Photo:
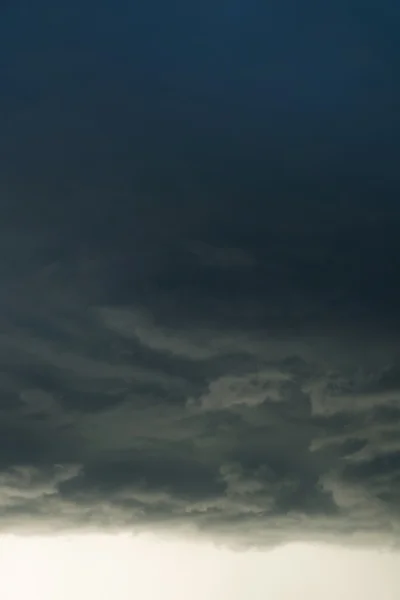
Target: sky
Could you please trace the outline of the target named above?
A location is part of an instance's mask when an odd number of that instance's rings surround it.
[[[217,560],[225,574],[211,589],[222,600],[247,599],[253,564],[257,572],[254,598],[270,593],[287,600],[294,591],[268,591],[263,561],[281,560],[274,571],[282,585],[302,556],[314,556],[300,573],[327,573],[306,600],[344,585],[338,596],[358,600],[374,589],[375,576],[383,600],[399,597],[398,543],[400,528],[400,204],[400,81],[399,4],[393,1],[347,0],[317,4],[308,0],[170,2],[3,0],[0,4],[0,524],[6,556],[26,554],[39,572],[64,546],[69,535],[77,552],[88,543],[99,566],[114,551],[132,557],[142,536],[153,535],[152,548],[171,555],[160,540],[167,536],[182,562],[189,561],[200,580],[197,552],[219,557],[205,567],[204,585],[213,581],[212,566]],[[83,581],[78,561],[70,557],[74,586]],[[153,589],[148,600],[165,598],[165,586]],[[228,584],[236,571],[242,584]],[[131,535],[129,543],[113,536]]]
[[[108,536],[96,534],[83,536],[65,536],[61,538],[21,538],[10,536],[0,542],[0,593],[8,600],[55,600],[86,599],[107,600],[111,597],[126,600],[137,597],[143,600],[181,600],[228,599],[233,600],[271,598],[275,600],[319,599],[334,600],[338,598],[349,599],[375,600],[378,596],[384,600],[397,600],[399,591],[399,557],[385,552],[342,549],[325,546],[316,547],[295,543],[268,550],[248,550],[244,552],[233,552],[225,547],[196,542],[163,540],[147,534],[134,538],[128,535]]]

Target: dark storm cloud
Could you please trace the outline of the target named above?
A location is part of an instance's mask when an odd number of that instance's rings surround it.
[[[157,35],[153,16],[125,2],[58,6],[20,2],[7,11],[2,27],[1,155],[0,442],[0,524],[4,529],[27,530],[70,528],[165,528],[194,530],[235,543],[269,544],[288,539],[342,539],[364,543],[395,543],[399,529],[400,464],[399,223],[397,162],[399,121],[395,110],[400,90],[393,74],[400,54],[379,31],[385,18],[368,15],[368,4],[351,11],[340,3],[299,23],[293,7],[264,8],[262,14],[243,7],[243,14],[204,5],[199,13],[182,3],[177,14],[159,6]]]

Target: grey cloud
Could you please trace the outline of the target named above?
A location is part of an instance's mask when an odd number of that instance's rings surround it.
[[[100,318],[110,330],[115,332],[125,338],[133,338],[152,349],[157,351],[170,353],[188,359],[199,360],[216,357],[224,352],[228,353],[235,350],[234,344],[228,339],[211,339],[211,332],[197,332],[196,338],[182,331],[158,326],[146,312],[133,309],[121,309],[103,308],[98,311]]]
[[[236,404],[245,404],[251,406],[256,406],[266,401],[278,402],[282,400],[284,395],[284,384],[291,379],[290,374],[271,368],[272,369],[259,372],[249,373],[244,376],[226,376],[210,383],[208,392],[199,399],[200,405],[204,410],[220,410]],[[195,401],[189,399],[189,405]]]
[[[56,494],[60,483],[76,476],[79,471],[78,467],[63,465],[55,465],[51,471],[46,473],[36,469],[24,467],[16,467],[1,474],[1,497],[0,501],[4,510],[9,506],[14,507],[20,503],[34,501],[46,496],[51,496]]]
[[[349,73],[352,91],[344,102],[336,102],[337,79],[327,93],[307,75],[299,93],[297,68],[286,68],[287,85],[273,85],[282,65],[272,66],[270,83],[264,87],[265,63],[238,80],[228,65],[237,65],[220,32],[199,36],[215,45],[215,64],[195,53],[191,29],[180,30],[192,52],[191,60],[178,42],[179,24],[163,9],[159,37],[172,54],[157,51],[141,24],[154,18],[136,19],[132,2],[119,12],[106,2],[98,13],[99,29],[91,30],[92,3],[66,4],[52,28],[43,2],[22,15],[14,8],[0,27],[10,91],[0,99],[1,150],[0,249],[0,528],[26,530],[70,528],[183,529],[241,544],[272,544],[291,539],[338,539],[345,543],[397,543],[399,530],[400,315],[397,115],[390,111],[399,92],[391,83],[376,92],[376,74]],[[282,43],[263,34],[249,45],[248,67],[261,57],[249,49]],[[317,64],[315,73],[343,73]],[[335,35],[327,55],[336,54],[339,36]],[[303,56],[306,71],[318,53]],[[26,48],[17,36],[26,26]]]
[[[235,544],[272,544],[289,539],[339,539],[364,543],[394,543],[398,530],[397,498],[399,485],[397,395],[399,365],[395,344],[383,331],[377,338],[372,327],[364,333],[376,342],[367,352],[356,339],[357,330],[321,328],[318,335],[304,328],[300,333],[252,328],[239,321],[234,327],[211,320],[203,330],[194,320],[190,326],[185,315],[169,324],[169,311],[151,310],[143,305],[86,307],[78,294],[67,312],[54,287],[60,286],[59,279],[42,278],[43,291],[48,297],[46,312],[34,316],[21,298],[0,338],[3,361],[1,408],[1,494],[4,516],[1,526],[28,530],[70,528],[160,528],[190,530]]]
[[[378,406],[399,408],[400,396],[400,388],[397,381],[390,381],[391,369],[387,367],[381,370],[364,373],[359,369],[347,376],[337,373],[330,374],[319,380],[308,382],[305,389],[310,395],[314,414],[332,414],[336,412],[363,412],[378,408]]]
[[[0,339],[4,357],[8,356],[2,380],[2,427],[10,433],[2,435],[3,459],[2,487],[5,513],[18,515],[25,527],[46,527],[45,511],[56,527],[78,527],[85,518],[94,526],[147,527],[193,527],[201,531],[234,539],[238,530],[243,543],[271,543],[279,538],[310,536],[323,534],[368,532],[375,517],[387,541],[395,532],[396,507],[381,499],[394,490],[397,475],[390,471],[380,480],[382,468],[373,467],[382,451],[394,453],[396,426],[381,412],[396,383],[396,365],[383,366],[391,352],[391,343],[377,347],[373,360],[351,351],[347,360],[339,335],[325,334],[323,339],[307,336],[261,337],[257,331],[214,329],[217,346],[208,332],[168,327],[154,320],[150,328],[141,307],[115,309],[122,323],[137,323],[132,331],[111,327],[105,316],[114,312],[73,310],[61,339],[57,323],[63,319],[55,293],[49,308],[45,338],[36,321],[27,330],[17,323],[24,310],[20,307]],[[57,475],[46,475],[54,464],[76,461],[80,468],[62,479]],[[370,400],[349,410],[349,390],[359,398],[361,393]],[[349,441],[358,439],[365,445],[349,454]],[[199,346],[199,335],[206,351],[201,355],[190,350]],[[392,430],[393,442],[382,440]],[[264,536],[259,533],[261,519],[265,526]],[[335,469],[335,479],[325,479]],[[330,401],[320,400],[327,393]],[[344,413],[342,422],[335,417]]]

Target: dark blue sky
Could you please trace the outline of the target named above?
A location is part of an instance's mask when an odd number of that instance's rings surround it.
[[[189,185],[190,172],[194,186],[220,193],[219,185],[226,189],[227,171],[232,187],[242,191],[250,185],[262,195],[275,179],[324,180],[323,188],[337,180],[344,193],[350,192],[349,178],[356,187],[368,172],[371,187],[389,184],[396,177],[399,136],[399,85],[400,49],[397,38],[400,11],[394,2],[377,6],[359,2],[315,3],[272,2],[196,3],[75,2],[59,3],[41,1],[8,3],[2,8],[1,31],[1,143],[3,176],[20,181],[31,178],[50,184],[49,169],[58,183],[75,178],[91,185],[115,178],[124,186],[136,191],[136,185],[149,188],[166,178],[173,194],[185,193],[177,187]]]
[[[353,262],[364,261],[373,272],[364,275],[367,281],[376,278],[382,268],[371,266],[370,254],[397,254],[397,240],[400,142],[400,45],[397,40],[399,9],[393,1],[377,7],[361,2],[316,3],[272,2],[138,3],[124,2],[20,2],[4,4],[1,23],[0,170],[3,188],[3,222],[38,229],[44,237],[53,236],[54,252],[72,253],[109,248],[126,255],[148,245],[152,253],[197,237],[219,244],[256,246],[261,253],[270,235],[283,239],[285,227],[301,235],[331,229],[327,251],[336,265],[342,237],[349,246]]]

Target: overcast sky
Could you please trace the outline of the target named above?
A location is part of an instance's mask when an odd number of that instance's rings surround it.
[[[397,3],[350,0],[316,3],[305,0],[173,2],[2,0],[0,12],[0,529],[9,533],[159,532],[200,538],[226,547],[268,549],[287,542],[337,543],[344,547],[397,549],[400,528],[400,236],[399,172],[400,146],[400,10]]]

